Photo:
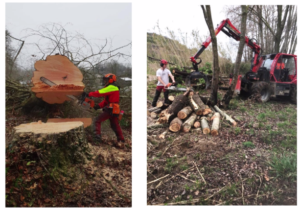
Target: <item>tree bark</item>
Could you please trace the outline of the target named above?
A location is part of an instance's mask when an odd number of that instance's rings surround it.
[[[193,110],[192,109],[190,106],[186,106],[186,107],[179,111],[177,115],[178,118],[183,120],[184,119],[188,117],[190,113],[192,113]]]
[[[178,117],[177,117],[173,119],[170,124],[169,129],[169,130],[173,132],[177,132],[181,130],[182,122]]]
[[[210,129],[208,124],[207,119],[206,117],[201,117],[201,125],[203,134],[209,134],[210,133]]]
[[[205,105],[199,96],[199,94],[198,93],[194,94],[192,91],[189,96],[189,103],[192,108],[193,108],[194,112],[198,115],[202,115],[204,110],[206,109]]]
[[[186,89],[188,90],[183,94],[176,96],[176,97],[170,106],[169,105],[168,111],[169,113],[173,113],[173,114],[177,115],[177,114],[181,109],[185,107],[188,102],[187,94],[189,93],[190,89]]]
[[[239,46],[234,70],[233,79],[232,83],[230,87],[224,96],[224,97],[222,100],[222,102],[226,105],[228,105],[233,96],[234,92],[237,82],[242,56],[245,43],[246,24],[247,18],[247,13],[248,9],[246,5],[241,5],[242,12],[241,27],[241,32]]]
[[[281,20],[282,18],[282,5],[277,5],[277,11],[278,17],[277,26],[277,30],[275,36],[275,52],[273,53],[279,53],[281,40],[282,32],[284,28],[286,22],[287,16],[289,9],[289,5],[286,6],[286,10],[285,11],[283,20]]]
[[[220,114],[216,112],[212,118],[213,120],[211,131],[211,135],[214,136],[218,135],[218,133],[220,122]]]
[[[225,119],[229,121],[233,126],[236,126],[237,124],[235,120],[234,120],[228,115],[223,111],[219,109],[219,107],[215,105],[214,107],[216,111],[220,113],[224,118],[225,116]]]
[[[192,126],[193,126],[197,116],[194,112],[183,124],[182,127],[183,132],[189,132]]]
[[[206,22],[209,29],[212,43],[213,53],[213,69],[214,69],[213,73],[212,84],[211,88],[212,90],[210,99],[213,105],[217,104],[217,98],[219,79],[220,69],[219,65],[218,54],[218,49],[217,40],[213,26],[210,7],[209,5],[206,5],[206,11],[203,5],[201,5]]]

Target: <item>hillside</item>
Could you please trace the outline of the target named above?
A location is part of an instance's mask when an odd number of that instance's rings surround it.
[[[186,66],[186,67],[191,66],[190,57],[196,53],[198,49],[195,48],[191,49],[184,45],[179,42],[179,41],[168,38],[164,36],[153,33],[147,33],[147,57],[148,55],[147,64],[147,75],[154,75],[156,70],[159,68],[159,61],[148,58],[150,57],[158,59],[164,59],[174,64],[181,66],[181,67]],[[219,55],[219,61],[222,74],[223,73],[230,72],[233,66],[231,62],[227,59]],[[213,63],[212,56],[211,45],[201,54],[202,63],[200,66],[201,68],[206,62]],[[219,51],[223,51],[219,45]]]

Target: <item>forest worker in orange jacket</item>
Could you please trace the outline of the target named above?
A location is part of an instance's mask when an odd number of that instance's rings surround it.
[[[106,120],[110,119],[110,125],[113,130],[116,134],[118,143],[125,143],[121,128],[119,124],[119,120],[118,118],[120,113],[119,104],[119,87],[118,87],[114,84],[116,81],[116,75],[109,73],[110,74],[106,74],[103,78],[103,82],[104,88],[101,89],[93,92],[91,92],[87,95],[90,97],[104,97],[105,99],[101,102],[100,103],[95,105],[94,108],[96,110],[101,108],[103,109],[103,113],[101,113],[98,117],[95,122],[95,127],[94,136],[96,141],[101,141],[101,123]]]

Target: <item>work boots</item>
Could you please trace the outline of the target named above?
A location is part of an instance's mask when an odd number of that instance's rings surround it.
[[[93,136],[94,142],[95,142],[99,143],[103,141],[102,140],[101,134],[97,134],[95,132]]]
[[[154,98],[152,103],[152,107],[156,107],[158,99],[159,99],[160,95],[161,92],[157,90],[156,90]]]

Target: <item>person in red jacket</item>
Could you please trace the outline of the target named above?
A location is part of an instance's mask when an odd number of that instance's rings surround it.
[[[113,130],[116,134],[118,143],[123,143],[125,142],[120,125],[119,126],[119,121],[118,117],[120,113],[119,104],[119,87],[118,87],[114,84],[116,81],[116,75],[109,73],[110,74],[106,74],[103,78],[103,82],[104,88],[101,89],[93,92],[91,92],[87,95],[90,97],[104,97],[105,99],[101,102],[100,103],[95,105],[94,108],[96,110],[101,108],[103,109],[103,113],[101,113],[95,122],[95,129],[94,133],[96,141],[101,141],[101,123],[106,120],[110,119],[110,125]]]

